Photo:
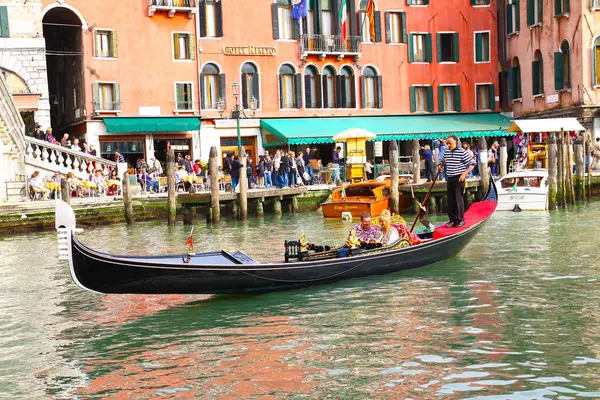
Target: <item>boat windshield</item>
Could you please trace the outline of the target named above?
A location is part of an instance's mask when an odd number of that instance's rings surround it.
[[[371,187],[367,186],[351,186],[347,188],[346,189],[346,196],[353,197],[371,197],[373,196],[373,192]]]
[[[540,177],[519,177],[517,178],[506,178],[502,180],[502,188],[511,188],[515,186],[520,187],[529,187],[538,188],[541,186],[541,182],[542,178]]]

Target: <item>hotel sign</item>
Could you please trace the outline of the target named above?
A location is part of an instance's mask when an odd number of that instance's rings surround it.
[[[215,128],[220,129],[229,129],[237,127],[237,120],[233,119],[215,119]],[[240,128],[260,128],[260,119],[240,119]]]
[[[243,56],[253,55],[256,56],[276,56],[276,48],[269,46],[254,46],[250,45],[248,46],[223,46],[222,49],[224,55]]]

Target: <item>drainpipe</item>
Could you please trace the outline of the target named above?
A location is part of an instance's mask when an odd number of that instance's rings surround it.
[[[196,42],[194,47],[196,48],[196,53],[195,57],[197,62],[197,79],[198,101],[199,118],[201,118],[203,109],[202,111],[201,106],[202,105],[201,98],[202,95],[201,90],[201,63],[200,56],[202,49],[198,46],[199,42],[200,33],[199,8],[197,2],[195,2],[194,6],[196,10],[195,14],[195,38]],[[198,159],[201,159],[201,146],[200,139],[201,125],[197,135],[197,140],[194,140],[194,146],[198,146]],[[192,151],[192,158],[194,158],[193,155],[193,148]]]

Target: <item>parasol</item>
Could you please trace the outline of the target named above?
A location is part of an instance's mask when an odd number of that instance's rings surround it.
[[[364,129],[358,128],[351,128],[341,132],[332,138],[337,142],[344,142],[350,139],[373,139],[377,136],[373,133]]]

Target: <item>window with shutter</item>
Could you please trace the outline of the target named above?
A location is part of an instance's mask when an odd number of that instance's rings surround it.
[[[332,67],[328,66],[323,69],[322,77],[322,81],[323,89],[322,91],[324,100],[323,108],[336,108],[336,91],[336,80],[335,78],[336,74]]]
[[[543,13],[543,0],[527,0],[527,20],[528,26],[534,26],[541,25],[542,21]]]
[[[475,32],[475,62],[481,63],[485,63],[490,62],[490,32]]]
[[[341,97],[340,101],[341,105],[341,108],[355,108],[354,93],[354,79],[353,72],[351,68],[346,66],[341,69],[340,75],[341,73],[341,89],[340,87]]]
[[[458,111],[456,106],[457,94],[457,86],[453,85],[440,85],[438,88],[438,112],[449,112]]]
[[[219,86],[219,68],[214,64],[210,63],[205,65],[202,69],[201,79],[202,105],[204,109],[217,109],[217,103],[220,99]]]
[[[280,107],[283,109],[288,109],[295,108],[296,95],[295,94],[295,71],[293,67],[289,64],[285,64],[280,67],[279,73],[280,77]]]
[[[188,33],[173,33],[173,56],[175,60],[191,60],[195,59],[196,46],[195,45],[195,36]]]
[[[120,100],[120,89],[118,84],[113,82],[111,83],[102,82],[98,83],[94,83],[93,87],[94,107],[94,111],[117,111],[121,109]]]
[[[458,33],[437,33],[437,62],[458,62]]]
[[[176,97],[175,100],[175,111],[189,111],[193,110],[193,84],[190,82],[180,82],[175,84]],[[215,84],[216,87],[216,81]]]
[[[541,52],[538,49],[534,54],[534,60],[532,63],[532,86],[533,90],[532,91],[534,96],[544,95],[543,68],[543,61]]]
[[[476,84],[476,110],[481,111],[488,111],[494,108],[491,105],[490,99],[493,95],[491,89],[493,86],[489,84]]]
[[[117,54],[116,39],[116,32],[111,30],[101,29],[94,29],[94,56],[98,58],[116,58]]]
[[[304,73],[305,85],[305,108],[309,109],[312,108],[318,108],[319,106],[318,95],[319,97],[319,87],[317,78],[318,76],[318,71],[315,67],[311,65],[306,68]]]
[[[563,65],[562,69],[563,73],[563,88],[567,89],[571,88],[571,79],[570,56],[570,47],[568,42],[566,39],[561,42],[560,49],[561,53],[563,54],[562,59]]]
[[[362,97],[363,97],[363,107],[368,109],[369,108],[378,108],[378,92],[377,73],[374,68],[370,67],[363,68],[363,75],[364,81]]]
[[[430,86],[412,86],[410,89],[411,112],[422,112],[433,111],[433,88]]]
[[[508,0],[511,2],[507,6],[507,33],[510,35],[519,32],[520,28],[520,17],[519,0]]]
[[[407,0],[406,4],[410,6],[415,5],[427,5],[429,4],[429,0]]]
[[[429,54],[431,51],[431,44],[428,45],[428,40],[427,34],[409,34],[409,62],[429,62],[428,55],[428,47],[429,45]]]
[[[7,10],[7,6],[0,6],[0,37],[5,38],[6,38],[10,37],[9,26],[8,14]]]
[[[597,37],[594,42],[592,60],[593,58],[593,82],[594,86],[599,86],[600,84],[600,37]]]
[[[559,17],[562,16],[566,16],[569,14],[570,4],[569,5],[570,0],[555,0],[555,13],[554,15]]]
[[[471,5],[474,6],[489,6],[490,4],[490,0],[471,0]]]

